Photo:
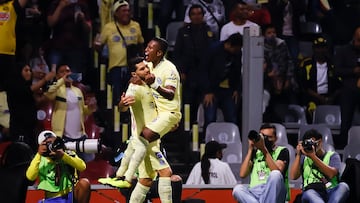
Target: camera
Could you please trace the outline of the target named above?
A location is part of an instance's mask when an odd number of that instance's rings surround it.
[[[100,139],[88,139],[73,141],[69,141],[65,142],[62,138],[58,137],[57,137],[54,142],[50,142],[46,144],[47,146],[48,152],[53,152],[59,149],[67,150],[65,149],[72,150],[77,152],[90,153],[99,153],[101,150],[101,144]]]
[[[48,153],[49,152],[54,152],[60,149],[65,149],[65,144],[62,138],[58,137],[53,141],[55,142],[47,142],[46,144]]]
[[[251,141],[258,142],[261,138],[261,134],[254,130],[251,130],[248,135],[248,139],[253,140]]]
[[[318,143],[317,142],[312,140],[313,139],[307,139],[303,141],[302,145],[305,151],[310,152],[313,150],[313,146],[316,147]]]

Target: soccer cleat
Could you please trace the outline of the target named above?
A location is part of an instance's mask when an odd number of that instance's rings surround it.
[[[99,178],[98,181],[99,183],[104,184],[109,184],[109,182],[111,182],[113,180],[117,180],[117,178],[113,178],[107,177],[109,178]]]
[[[112,179],[111,181],[106,184],[108,184],[114,187],[121,188],[130,188],[131,186],[132,185],[128,182],[124,180],[116,180]]]

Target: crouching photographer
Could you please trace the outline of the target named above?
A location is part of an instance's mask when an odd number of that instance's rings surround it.
[[[52,202],[61,203],[71,203],[75,202],[80,203],[87,203],[90,199],[90,184],[87,178],[78,179],[78,172],[84,171],[86,168],[85,162],[80,158],[77,155],[74,151],[65,149],[65,145],[62,139],[50,131],[42,131],[38,137],[38,151],[32,160],[26,172],[26,176],[30,181],[34,181],[39,177],[39,183],[37,188],[45,191],[45,198],[38,201],[41,202],[48,203]]]
[[[340,155],[336,152],[330,151],[326,151],[323,149],[322,136],[318,131],[311,129],[304,133],[303,140],[299,142],[296,148],[297,154],[292,166],[291,165],[290,177],[294,180],[302,176],[303,182],[303,190],[301,198],[301,202],[318,203],[324,202],[333,203],[340,203],[345,202],[349,194],[349,186],[344,182],[339,182],[339,172],[341,164]]]

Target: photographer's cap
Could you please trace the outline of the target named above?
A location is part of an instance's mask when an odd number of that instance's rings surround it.
[[[228,146],[227,145],[223,143],[220,143],[214,140],[213,140],[206,143],[205,148],[205,153],[209,155],[215,155],[217,151],[224,149]]]
[[[127,1],[123,0],[118,0],[114,2],[113,7],[113,12],[115,13],[119,7],[120,8],[122,6],[129,6],[129,3]]]
[[[42,131],[38,136],[38,144],[40,144],[44,141],[50,137],[55,137],[55,138],[57,137],[55,133],[49,130],[44,130],[46,131]]]

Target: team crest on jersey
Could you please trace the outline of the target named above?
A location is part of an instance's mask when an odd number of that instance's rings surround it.
[[[130,33],[135,33],[136,31],[136,29],[134,28],[130,28]]]
[[[0,21],[8,21],[10,18],[10,13],[8,12],[0,12]]]
[[[208,37],[213,37],[213,32],[212,31],[208,31],[207,33]]]
[[[115,35],[114,35],[112,39],[114,43],[115,42],[119,42],[121,38],[119,37],[121,36]]]
[[[156,83],[161,84],[162,84],[162,82],[161,78],[157,77],[156,79]]]
[[[156,152],[155,154],[157,158],[159,161],[160,165],[165,165],[165,161],[163,160],[163,156],[160,152]]]

